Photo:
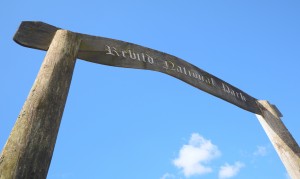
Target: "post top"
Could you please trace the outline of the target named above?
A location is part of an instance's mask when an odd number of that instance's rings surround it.
[[[270,111],[273,115],[278,117],[279,118],[284,116],[282,114],[276,106],[276,105],[269,103],[269,101],[265,100],[258,100],[258,103],[266,110]]]

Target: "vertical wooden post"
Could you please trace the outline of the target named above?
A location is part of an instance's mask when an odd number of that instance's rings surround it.
[[[58,30],[55,35],[49,48],[39,72],[33,86],[13,128],[8,140],[1,154],[0,161],[0,179],[20,178],[25,179],[39,179],[46,178],[50,164],[59,128],[69,89],[76,60],[76,56],[80,45],[80,40],[74,33],[64,30]]]
[[[259,103],[266,109],[262,109],[262,115],[256,115],[260,123],[267,134],[270,140],[278,154],[286,169],[290,176],[294,179],[300,179],[300,149],[297,143],[292,136],[281,120],[279,115],[277,111],[266,101],[260,100]]]

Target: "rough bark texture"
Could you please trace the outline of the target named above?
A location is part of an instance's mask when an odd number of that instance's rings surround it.
[[[300,179],[300,149],[297,143],[292,136],[279,117],[277,112],[273,108],[267,101],[262,101],[262,100],[258,102],[263,105],[265,109],[262,110],[263,115],[256,115],[258,119],[268,136],[270,140],[277,152],[286,169],[290,176],[294,179]]]
[[[21,111],[7,142],[2,152],[0,160],[0,179],[7,179],[13,178],[20,179],[32,179],[36,178],[39,179],[46,178],[48,170],[51,160],[56,140],[69,89],[76,60],[77,52],[80,44],[80,40],[77,35],[65,30],[58,30],[53,39],[37,77],[26,101]]]

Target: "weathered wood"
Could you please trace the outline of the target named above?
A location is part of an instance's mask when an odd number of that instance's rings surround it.
[[[300,149],[297,143],[283,123],[280,118],[281,113],[266,101],[262,100],[258,102],[265,108],[262,111],[262,115],[256,115],[260,123],[265,131],[283,163],[289,174],[293,179],[300,179]]]
[[[82,42],[77,57],[81,59],[100,64],[121,67],[141,69],[151,70],[161,72],[170,75],[183,81],[197,88],[220,98],[246,110],[257,114],[261,114],[260,107],[256,99],[239,89],[214,76],[195,66],[181,59],[171,55],[151,49],[130,43],[122,41],[76,33],[82,40]],[[60,28],[41,22],[22,22],[22,23],[14,38],[16,42],[24,46],[43,50],[47,50],[55,31]]]
[[[130,43],[106,38],[87,35],[61,30],[59,28],[40,22],[23,22],[21,25],[14,38],[16,42],[24,46],[48,51],[40,71],[9,138],[2,152],[0,160],[0,179],[9,178],[45,178],[49,167],[63,111],[73,72],[76,57],[95,63],[113,66],[158,71],[175,77],[193,86],[251,112],[256,113],[259,120],[279,155],[290,175],[294,178],[300,177],[300,150],[298,145],[286,128],[280,119],[282,115],[277,108],[266,101],[259,101],[244,92],[220,79],[183,60],[171,55],[144,47]]]
[[[51,160],[56,140],[61,120],[71,81],[78,49],[80,45],[80,39],[77,35],[65,30],[58,30],[50,46],[39,72],[32,88],[6,144],[2,152],[0,162],[0,179],[9,179],[13,178],[18,179],[39,179],[46,178],[48,170]],[[47,40],[51,41],[50,36]],[[37,38],[36,43],[40,42]]]

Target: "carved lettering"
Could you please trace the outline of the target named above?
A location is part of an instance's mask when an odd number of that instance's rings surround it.
[[[115,56],[115,54],[118,56],[120,56],[117,51],[115,47],[110,48],[112,47],[109,46],[107,44],[105,50],[107,50],[107,53],[106,54]]]
[[[175,64],[173,62],[169,61],[165,61],[164,65],[166,65],[162,67],[165,68],[167,70],[171,70],[175,71]]]
[[[122,50],[122,55],[125,59],[126,58],[125,54],[128,52]]]
[[[136,54],[132,52],[130,51],[132,50],[128,50],[129,56],[131,59],[136,59]]]
[[[215,83],[213,78],[210,78],[211,82],[212,85],[215,86]]]
[[[144,53],[142,53],[142,61],[146,62]]]
[[[186,66],[181,66],[171,61],[164,61],[162,68],[163,68],[168,71],[171,71],[185,75],[190,78],[193,78],[199,80],[199,83],[203,83],[212,87],[216,87],[216,84],[213,77],[207,76],[200,73],[196,70],[192,69],[188,69],[190,68]],[[154,64],[154,59],[149,55],[145,53],[140,53],[136,52],[132,49],[124,50],[118,50],[117,48],[107,45],[105,46],[106,54],[109,55],[116,56],[125,58],[135,60],[146,63]],[[245,102],[247,101],[245,96],[244,96],[242,92],[238,92],[232,89],[227,85],[223,83],[221,87],[223,92],[232,96]]]
[[[183,73],[182,70],[183,69],[179,66],[177,66],[177,72]]]
[[[203,81],[201,78],[198,77],[202,76],[197,73],[193,71],[192,74],[193,77],[196,78],[197,78]]]
[[[136,57],[137,55],[137,60],[140,61],[141,61],[140,58],[139,54],[137,52]]]
[[[115,47],[112,47],[108,45],[105,45],[105,50],[107,55],[118,56],[120,56],[124,58],[129,58],[133,60],[143,61],[143,62],[147,63],[154,64],[154,60],[150,55],[142,53],[137,53],[132,50],[122,50],[118,51]]]
[[[182,71],[180,72],[182,73],[186,75],[187,75],[186,72],[186,71],[185,67],[181,67]]]
[[[246,102],[247,101],[245,97],[241,92],[237,92],[232,89],[227,85],[223,83],[222,82],[222,87],[223,91],[227,93],[232,95],[233,96]]]
[[[211,86],[214,86],[215,84],[213,78],[211,78],[204,76],[193,70],[190,70],[183,66],[181,66],[177,65],[170,61],[165,61],[164,64],[163,68],[167,70],[174,71],[181,73],[187,76],[192,77],[201,81]]]
[[[151,64],[154,64],[154,61],[152,57],[147,54],[146,54],[148,62]],[[143,55],[144,55],[144,54],[143,53]]]

